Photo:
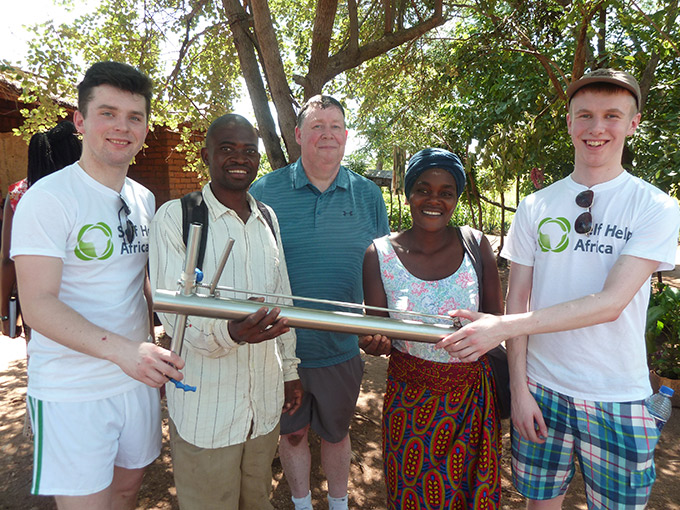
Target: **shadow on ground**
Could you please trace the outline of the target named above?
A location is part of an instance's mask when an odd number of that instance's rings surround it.
[[[51,510],[56,508],[51,499],[29,496],[33,446],[22,434],[25,410],[25,361],[18,359],[8,363],[0,373],[0,510]],[[350,487],[350,507],[365,510],[380,510],[385,508],[381,453],[380,418],[387,360],[368,356],[362,391],[353,422],[351,434],[353,447]],[[675,409],[674,414],[664,430],[656,452],[658,478],[653,490],[648,510],[680,510],[680,409]],[[137,509],[177,510],[167,432],[167,413],[165,413],[163,454],[148,468]],[[524,499],[515,491],[510,482],[508,420],[503,425],[504,453],[502,463],[502,509],[513,510],[525,508]],[[320,466],[318,438],[312,437],[313,464],[314,470],[312,475],[313,499],[317,510],[327,510],[325,480]],[[278,458],[273,462],[273,503],[278,510],[293,510],[289,492]],[[577,474],[565,501],[564,509],[586,509],[582,480]],[[0,337],[0,349],[4,347],[5,337]]]

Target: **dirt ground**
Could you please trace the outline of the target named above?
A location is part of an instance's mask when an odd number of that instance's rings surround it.
[[[29,495],[32,472],[32,443],[22,435],[25,411],[25,347],[23,338],[11,339],[0,335],[0,510],[52,510],[56,508],[52,499]],[[353,451],[349,489],[351,509],[381,510],[386,508],[385,503],[381,453],[380,420],[388,359],[365,356],[366,366],[362,389],[350,431]],[[675,409],[670,421],[666,424],[656,451],[656,463],[657,477],[647,510],[680,510],[680,409]],[[167,428],[167,413],[164,407],[163,433],[164,438],[161,456],[148,468],[140,494],[138,510],[178,510],[173,480]],[[509,442],[509,420],[502,423],[503,434],[502,475],[502,510],[517,510],[525,508],[525,499],[513,489],[510,479]],[[311,485],[314,505],[317,510],[327,510],[325,478],[320,467],[318,438],[312,436],[313,469]],[[273,482],[272,503],[277,510],[293,510],[289,491],[278,456],[272,464]],[[586,510],[583,481],[577,473],[567,494],[563,508],[567,510]],[[680,288],[680,268],[669,274],[663,280]],[[677,259],[680,265],[680,246]]]
[[[0,510],[51,510],[56,508],[51,498],[34,497],[29,494],[32,464],[32,444],[22,435],[25,407],[25,364],[21,349],[23,340],[0,337],[0,472]],[[370,510],[385,509],[383,476],[380,449],[380,417],[387,362],[386,358],[367,356],[365,374],[360,398],[351,428],[353,452],[350,481],[350,508]],[[676,409],[664,430],[656,452],[657,478],[648,509],[653,510],[680,510],[680,409]],[[164,441],[162,455],[148,468],[140,495],[138,509],[177,510],[167,432],[167,414],[164,423]],[[524,499],[512,487],[510,480],[508,421],[503,421],[502,508],[512,510],[524,508]],[[313,455],[312,492],[316,510],[327,509],[325,481],[320,466],[318,440],[314,440],[312,447]],[[293,510],[289,490],[277,457],[273,464],[273,505],[280,510]],[[582,482],[577,474],[565,502],[564,509],[586,509]]]

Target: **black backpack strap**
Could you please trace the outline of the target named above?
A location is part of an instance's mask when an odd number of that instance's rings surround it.
[[[511,398],[509,369],[507,359],[507,353],[505,347],[501,344],[487,352],[487,356],[493,372],[494,379],[497,409],[499,416],[503,419],[510,418],[511,412]],[[470,257],[478,278],[479,288],[480,312],[483,302],[483,265],[480,245],[475,238],[472,229],[467,226],[461,226],[457,230],[464,248]]]
[[[475,238],[471,228],[467,226],[461,226],[456,229],[465,250],[470,257],[474,268],[476,272],[479,284],[479,294],[480,310],[483,300],[483,265],[480,245]]]
[[[261,213],[269,226],[274,237],[275,241],[277,241],[276,233],[274,227],[272,218],[269,209],[263,203],[256,199],[255,200],[258,208]]]
[[[181,199],[182,213],[182,223],[183,239],[186,246],[188,240],[189,228],[192,223],[197,223],[202,225],[200,244],[198,257],[196,267],[202,270],[202,265],[205,255],[209,222],[208,219],[208,210],[203,198],[201,190],[184,195]]]

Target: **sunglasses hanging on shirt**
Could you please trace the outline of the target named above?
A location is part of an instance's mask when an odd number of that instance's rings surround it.
[[[574,228],[577,233],[589,236],[593,229],[593,221],[591,211],[594,198],[594,192],[591,190],[586,190],[579,193],[576,197],[575,202],[580,207],[588,209],[577,217],[574,224]]]
[[[118,214],[120,229],[124,236],[124,240],[126,240],[128,244],[132,243],[135,237],[135,227],[133,222],[129,218],[131,212],[130,208],[125,200],[122,195],[119,195],[122,205],[118,212]]]

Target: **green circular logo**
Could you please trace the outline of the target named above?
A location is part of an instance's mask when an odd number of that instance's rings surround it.
[[[570,222],[565,217],[551,218],[549,217],[544,219],[539,223],[538,230],[538,242],[540,247],[543,252],[551,252],[558,253],[564,251],[567,247],[569,243],[569,234],[571,230]]]
[[[75,255],[82,260],[103,260],[107,259],[112,255],[114,246],[113,241],[112,229],[103,222],[93,224],[87,224],[83,226],[79,232],[76,247],[74,251]]]

